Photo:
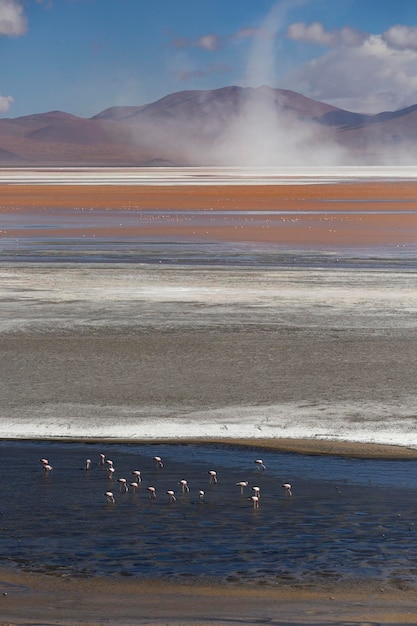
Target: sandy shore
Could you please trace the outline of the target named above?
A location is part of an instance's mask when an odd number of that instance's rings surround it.
[[[64,626],[110,624],[121,626],[140,624],[155,626],[170,625],[174,626],[214,624],[221,626],[245,624],[272,623],[278,625],[333,625],[416,624],[417,618],[415,592],[372,585],[343,586],[339,587],[331,585],[321,589],[300,588],[296,589],[284,586],[262,587],[228,585],[227,588],[212,586],[175,585],[170,583],[129,581],[116,582],[102,579],[86,580],[53,577],[35,574],[20,574],[4,570],[0,572],[0,626],[39,624],[45,625],[54,624]]]

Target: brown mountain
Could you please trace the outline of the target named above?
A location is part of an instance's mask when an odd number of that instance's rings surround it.
[[[368,115],[346,111],[290,91],[265,87],[255,88],[227,87],[221,89],[201,91],[184,91],[168,95],[153,103],[140,106],[112,107],[88,119],[57,111],[14,118],[0,118],[0,165],[184,165],[289,165],[374,164],[403,162],[412,163],[417,159],[417,105],[397,111]]]

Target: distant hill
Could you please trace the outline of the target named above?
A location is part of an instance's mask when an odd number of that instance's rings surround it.
[[[368,115],[346,111],[306,97],[296,92],[268,87],[246,88],[232,86],[213,90],[182,91],[168,95],[155,102],[140,106],[111,107],[88,119],[57,111],[14,118],[0,118],[0,166],[19,165],[135,165],[139,166],[172,165],[304,165],[417,163],[417,104],[397,111]]]

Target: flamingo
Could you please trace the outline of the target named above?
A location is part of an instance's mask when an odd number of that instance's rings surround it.
[[[84,468],[86,471],[90,470],[91,466],[91,459],[86,459]]]
[[[114,468],[110,466],[108,469],[108,478],[111,479],[112,479],[114,474],[115,470]]]
[[[113,493],[114,492],[108,491],[103,495],[105,495],[108,503],[115,503],[115,499]]]
[[[120,484],[120,491],[121,493],[125,493],[128,492],[128,488],[126,479],[124,478],[119,478],[117,479]]]
[[[240,487],[240,492],[242,496],[244,492],[244,488],[248,486],[248,481],[241,481],[237,483],[236,482],[236,486]]]
[[[254,509],[258,509],[259,507],[259,497],[255,495],[249,498],[252,502],[253,503],[253,507]]]
[[[53,467],[51,465],[47,464],[43,464],[43,468],[46,475],[50,473],[52,471]]]
[[[151,486],[150,485],[147,489],[149,493],[149,498],[155,500],[156,498],[156,491],[155,487]]]
[[[114,465],[112,460],[108,459],[107,458],[106,462],[108,466],[109,467],[113,467]]]
[[[256,486],[253,486],[252,489],[254,492],[254,496],[256,496],[259,500],[260,496],[260,487]]]
[[[169,497],[169,501],[172,502],[176,502],[175,492],[173,490],[169,490],[165,492]]]
[[[49,464],[49,461],[45,458],[41,458],[40,461],[41,464],[44,465],[44,466]]]
[[[253,462],[258,465],[258,466],[261,471],[265,471],[266,470],[266,466],[264,464],[262,459],[258,459]]]
[[[99,467],[100,466],[104,466],[105,464],[105,455],[102,453],[100,453]]]
[[[200,490],[199,493],[199,500],[202,501],[203,501],[205,493],[204,490]]]
[[[153,459],[156,463],[156,465],[157,469],[162,468],[163,468],[163,463],[161,457],[157,456],[154,456]]]
[[[141,478],[141,472],[137,470],[133,470],[135,471],[132,471],[132,475],[134,475],[137,483],[140,483],[142,479]]]
[[[283,487],[285,491],[285,495],[290,497],[291,495],[292,497],[292,491],[291,484],[287,483],[283,483],[285,484],[282,484],[282,489]]]
[[[181,485],[182,493],[187,493],[190,491],[189,488],[187,481],[183,479],[184,480],[179,481],[178,485],[179,484]]]
[[[139,486],[137,482],[132,482],[128,485],[132,488],[133,493],[136,493],[138,489]]]
[[[208,473],[210,477],[209,482],[211,484],[217,484],[217,475],[216,471],[212,470],[209,470]]]

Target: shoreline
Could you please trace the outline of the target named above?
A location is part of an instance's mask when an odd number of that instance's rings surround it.
[[[101,578],[79,579],[16,571],[3,568],[0,572],[0,597],[1,625],[26,625],[52,622],[70,626],[77,624],[96,626],[98,622],[124,626],[143,623],[150,625],[216,624],[222,626],[230,626],[236,622],[248,624],[261,621],[288,624],[332,624],[346,622],[361,625],[365,623],[394,624],[411,624],[416,622],[415,590],[390,587],[377,582],[332,583],[313,586],[293,587],[286,584],[259,587],[231,584],[226,585],[182,583],[154,580],[110,580]]]
[[[226,437],[191,437],[165,438],[157,437],[153,438],[91,437],[73,437],[69,436],[55,437],[4,437],[0,440],[7,442],[27,442],[78,443],[89,444],[152,445],[166,444],[171,445],[182,445],[193,444],[233,446],[251,449],[259,449],[281,452],[286,452],[303,455],[324,456],[343,456],[351,458],[382,460],[417,460],[417,448],[391,444],[369,443],[326,439],[290,438],[248,438]]]

